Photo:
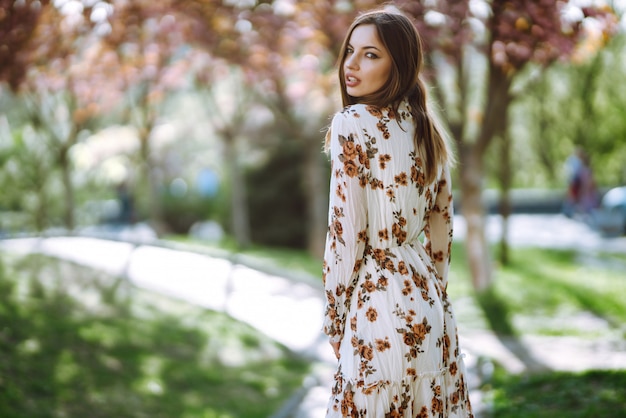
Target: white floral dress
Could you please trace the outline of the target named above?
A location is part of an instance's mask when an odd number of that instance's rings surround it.
[[[472,417],[471,409],[456,332],[456,325],[446,291],[452,236],[452,200],[450,175],[447,167],[442,168],[435,183],[425,184],[421,161],[413,142],[414,122],[405,100],[396,112],[363,105],[351,105],[335,115],[332,122],[330,151],[332,168],[330,189],[329,222],[323,269],[326,299],[324,331],[332,341],[341,341],[340,357],[331,398],[326,417]]]

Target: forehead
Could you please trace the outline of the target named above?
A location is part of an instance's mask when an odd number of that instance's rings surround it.
[[[354,28],[352,33],[350,37],[349,43],[353,46],[359,46],[363,47],[368,46],[374,46],[381,47],[382,43],[379,38],[376,26],[373,24],[363,24]]]

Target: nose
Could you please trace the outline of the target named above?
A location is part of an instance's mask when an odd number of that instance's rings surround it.
[[[347,69],[356,70],[359,68],[358,62],[356,56],[356,54],[350,54],[346,59],[344,64]]]

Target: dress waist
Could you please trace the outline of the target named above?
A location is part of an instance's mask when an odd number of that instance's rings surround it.
[[[386,247],[376,247],[368,246],[365,250],[365,254],[373,256],[382,252],[392,251],[396,249],[401,249],[409,247],[415,249],[420,250],[424,249],[424,244],[419,240],[417,239],[413,241],[408,241],[403,243],[399,245],[395,245]]]

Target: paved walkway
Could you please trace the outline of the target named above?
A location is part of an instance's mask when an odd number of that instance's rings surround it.
[[[318,279],[291,272],[272,271],[270,267],[255,264],[254,260],[222,253],[202,253],[197,249],[169,242],[155,242],[149,231],[138,229],[105,234],[100,239],[89,236],[7,239],[0,241],[0,250],[27,253],[37,252],[59,257],[128,278],[135,285],[170,295],[210,309],[226,312],[235,318],[246,322],[295,351],[303,354],[315,361],[314,372],[305,385],[276,417],[319,418],[324,416],[335,360],[327,340],[320,331],[322,323],[323,293]],[[519,216],[512,217],[509,232],[510,242],[515,245],[542,245],[561,248],[574,248],[588,252],[595,249],[626,254],[626,237],[604,239],[585,225],[560,216]],[[562,338],[524,337],[522,343],[535,358],[540,358],[556,370],[580,370],[590,368],[626,368],[626,344],[601,347],[601,343]],[[472,400],[477,418],[483,416],[486,406],[482,400],[479,388],[482,377],[489,374],[493,367],[489,359],[496,360],[513,372],[523,372],[525,365],[516,351],[487,331],[467,331],[460,329],[461,348],[466,354]],[[486,232],[492,241],[499,237],[500,225],[498,217],[490,217]],[[455,239],[463,239],[463,218],[455,219]]]

